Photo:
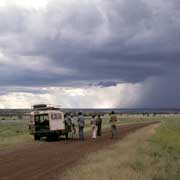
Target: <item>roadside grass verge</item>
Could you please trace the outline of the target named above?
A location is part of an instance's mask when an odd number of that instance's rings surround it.
[[[13,146],[19,143],[27,142],[28,141],[32,140],[32,139],[28,132],[28,128],[27,124],[23,123],[0,123],[0,148],[3,148]]]
[[[147,175],[145,179],[160,180],[180,180],[180,119],[175,118],[177,119],[171,119],[165,120],[161,122],[161,126],[157,129],[155,134],[150,138],[146,144],[146,146],[139,146],[137,150],[136,157],[132,162],[132,168],[138,172],[142,172],[142,174]]]
[[[117,116],[117,121],[118,119],[117,124],[118,126],[123,125],[138,124],[143,123],[147,123],[151,122],[160,121],[160,122],[166,120],[164,119],[168,119],[169,118],[159,117],[122,117],[118,115]],[[102,129],[106,129],[111,127],[109,126],[111,126],[109,122],[110,118],[110,117],[107,113],[106,115],[102,117]],[[85,131],[90,131],[91,129],[90,123],[91,117],[86,117],[85,120]]]
[[[149,162],[150,165],[153,164],[153,168],[152,179],[155,180],[179,180],[180,178],[180,119],[170,119],[172,120],[164,121],[162,124],[157,130],[155,135],[150,139],[150,145],[151,149],[150,150],[149,157],[151,157],[151,162]]]
[[[156,124],[144,128],[137,131],[127,136],[117,143],[107,147],[106,149],[99,150],[98,152],[92,153],[87,156],[79,162],[79,164],[65,171],[63,175],[59,178],[65,180],[77,180],[81,179],[86,180],[111,180],[109,179],[118,180],[120,179],[125,180],[132,180],[136,179],[138,180],[142,179],[147,180],[149,179],[141,172],[144,170],[144,162],[142,164],[141,160],[135,158],[139,152],[139,148],[144,146],[149,138],[155,133],[154,129],[160,125]],[[140,157],[143,159],[144,160],[144,157]]]
[[[157,124],[146,127],[135,132],[129,135],[120,141],[116,144],[110,146],[106,149],[99,150],[98,152],[89,155],[80,161],[78,165],[64,172],[60,179],[67,180],[77,180],[81,179],[86,180],[111,180],[109,179],[118,180],[120,179],[125,180],[180,180],[180,119],[176,118],[168,118],[161,121],[161,124]]]
[[[18,144],[19,144],[31,141],[33,140],[33,136],[31,135],[29,135],[28,126],[27,122],[10,122],[2,121],[4,122],[0,122],[0,147],[1,149],[5,147],[12,147]],[[159,120],[158,118],[152,117],[138,117],[134,118],[130,117],[122,118],[121,116],[117,115],[118,119],[117,125],[125,125],[129,124],[151,122]],[[110,118],[108,114],[107,114],[101,118],[103,119],[102,126],[102,130],[104,130],[108,128],[110,128],[109,120]],[[90,117],[85,117],[85,132],[91,131],[90,121],[91,117],[89,116]],[[77,133],[76,138],[78,138],[78,134]],[[163,118],[159,119],[162,120],[162,119]]]
[[[16,146],[14,145],[20,144],[31,141],[33,141],[33,136],[31,135],[29,135],[27,122],[8,122],[2,121],[4,122],[0,122],[0,148],[9,147]],[[118,120],[117,125],[126,125],[131,124],[151,122],[159,120],[158,121],[164,120],[164,118],[160,117],[122,117],[118,115],[117,114]],[[102,130],[104,130],[108,128],[110,128],[109,120],[110,118],[108,114],[106,114],[101,118],[103,119],[102,126]],[[91,117],[89,116],[90,117],[85,117],[85,132],[91,131],[90,121]],[[78,134],[77,133],[76,138],[78,138]]]

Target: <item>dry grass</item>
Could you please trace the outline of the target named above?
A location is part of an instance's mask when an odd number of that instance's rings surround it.
[[[28,128],[27,124],[23,123],[0,123],[0,148],[11,147],[16,146],[14,145],[22,143],[33,140],[31,139],[33,138],[29,135]]]
[[[67,180],[77,180],[81,179],[86,180],[111,180],[109,179],[118,180],[137,180],[146,180],[150,179],[148,173],[144,173],[144,168],[146,167],[146,163],[147,157],[142,156],[142,161],[138,157],[136,160],[136,157],[141,150],[141,148],[147,147],[147,140],[154,134],[156,129],[158,125],[157,124],[150,127],[147,127],[129,135],[118,143],[107,148],[91,154],[81,161],[77,166],[66,171],[60,179]]]
[[[109,179],[118,180],[180,180],[180,118],[175,118],[170,117],[161,120],[161,127],[157,124],[140,130],[126,137],[118,143],[100,151],[96,153],[91,154],[84,159],[75,167],[68,170],[64,172],[64,175],[59,179],[68,180],[80,180],[78,179],[89,180],[91,179],[96,180],[111,180]]]

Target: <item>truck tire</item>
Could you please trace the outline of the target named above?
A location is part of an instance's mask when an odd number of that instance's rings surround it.
[[[68,133],[66,133],[65,136],[66,136],[66,140],[68,140]]]
[[[36,134],[34,134],[34,140],[40,140],[40,137]]]
[[[53,140],[56,140],[56,142],[59,138],[59,136],[56,132],[53,136]]]

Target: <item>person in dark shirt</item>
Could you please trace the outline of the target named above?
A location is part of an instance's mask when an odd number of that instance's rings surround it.
[[[79,140],[84,140],[84,115],[83,117],[82,112],[79,112],[78,116],[78,120],[76,121],[78,121],[79,135]]]
[[[97,123],[97,136],[101,136],[102,123],[102,119],[100,114],[99,113],[96,121]]]
[[[71,125],[72,127],[71,123],[72,125],[71,120],[69,113],[66,113],[64,117],[65,119],[65,127],[67,132],[66,135],[66,139],[69,139],[69,137],[72,138],[72,130]]]

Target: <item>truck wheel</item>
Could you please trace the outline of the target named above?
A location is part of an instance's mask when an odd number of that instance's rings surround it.
[[[40,138],[36,133],[34,136],[34,140],[40,140]]]
[[[59,135],[57,133],[53,135],[53,140],[57,140],[56,141],[59,139]]]
[[[66,133],[65,135],[66,137],[66,141],[68,138],[68,133]]]

